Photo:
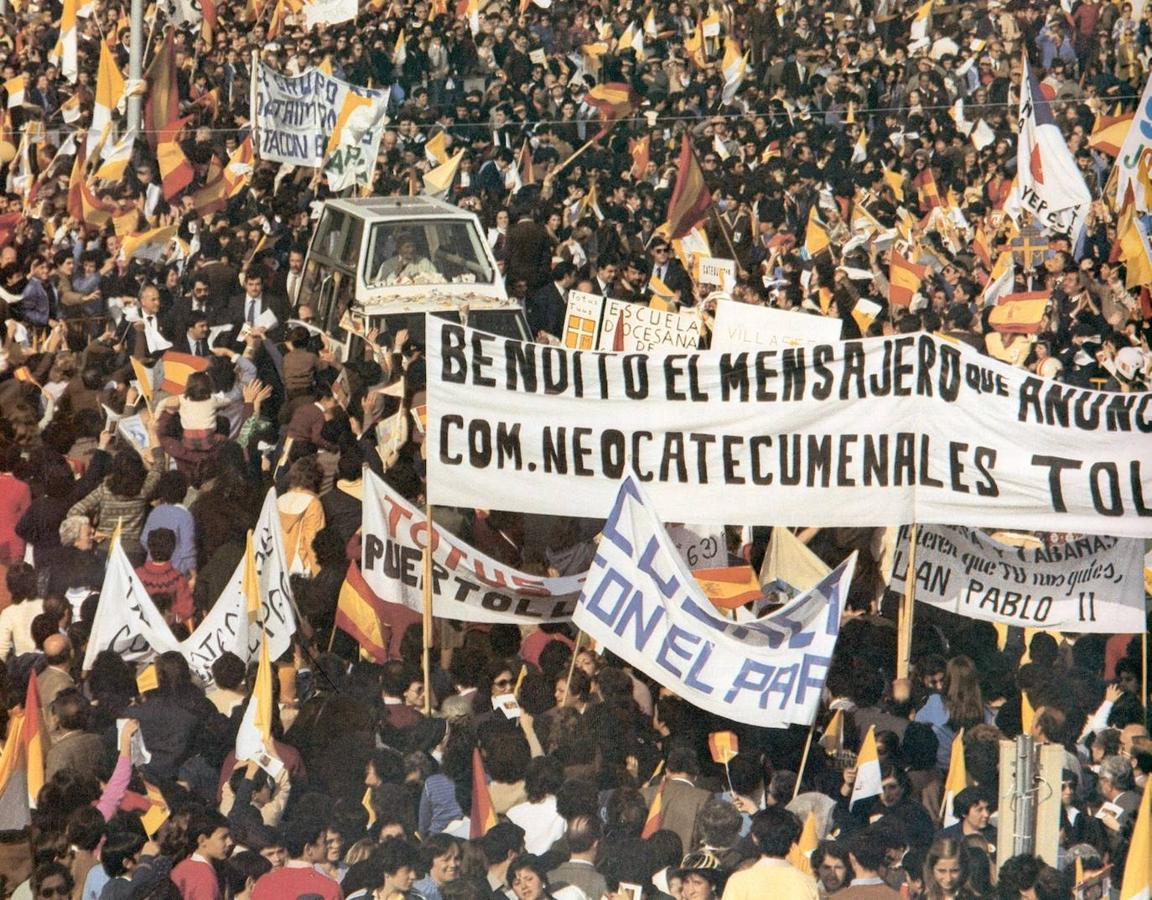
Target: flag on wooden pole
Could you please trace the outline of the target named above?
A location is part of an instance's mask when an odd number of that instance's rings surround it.
[[[469,839],[476,840],[487,834],[489,830],[498,823],[487,781],[487,775],[480,749],[474,747],[472,761],[472,800],[470,816],[470,828]]]

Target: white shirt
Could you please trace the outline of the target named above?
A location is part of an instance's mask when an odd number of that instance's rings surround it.
[[[31,635],[31,624],[34,619],[43,612],[43,599],[29,599],[17,604],[10,605],[0,612],[0,661],[8,659],[10,653],[17,656],[34,651],[36,647]]]
[[[507,818],[525,830],[525,847],[528,853],[540,855],[548,851],[557,840],[564,835],[566,828],[565,820],[557,813],[556,798],[551,794],[538,803],[522,802],[507,810]]]

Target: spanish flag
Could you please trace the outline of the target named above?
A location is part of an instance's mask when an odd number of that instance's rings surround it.
[[[357,641],[363,653],[379,665],[388,660],[388,641],[381,622],[380,607],[381,602],[364,579],[358,565],[354,562],[350,562],[338,599],[335,621],[336,626]]]
[[[33,809],[37,808],[37,799],[45,781],[45,762],[47,750],[37,675],[34,669],[29,676],[24,709],[24,724],[22,735],[27,772],[27,785],[29,806]]]
[[[140,258],[158,262],[177,235],[178,225],[165,226],[126,236],[122,242],[121,251],[125,260]]]
[[[666,781],[662,781],[660,786],[654,794],[650,803],[646,820],[642,831],[641,838],[646,839],[662,829],[664,812],[663,807]]]
[[[163,354],[161,361],[163,367],[162,376],[161,390],[170,395],[178,395],[183,394],[187,386],[188,377],[195,372],[206,372],[211,361],[207,358],[179,352],[168,351]]]
[[[677,166],[677,179],[669,202],[667,222],[660,229],[670,240],[681,239],[690,233],[696,225],[705,218],[713,202],[701,168],[693,151],[689,137],[686,132],[682,138],[682,144]]]
[[[967,775],[963,744],[964,728],[954,737],[951,749],[950,763],[944,787],[944,795],[941,813],[943,828],[947,828],[958,823],[959,819],[955,814],[953,808],[954,801],[959,792],[967,787]]]
[[[989,314],[988,321],[993,328],[1002,334],[1036,334],[1041,332],[1049,301],[1049,294],[1045,291],[1012,294],[1002,297]]]
[[[1090,148],[1117,158],[1135,118],[1134,111],[1123,115],[1103,115],[1098,118],[1088,142]]]
[[[629,151],[632,161],[631,173],[634,180],[641,180],[648,168],[650,161],[650,135],[646,135],[637,139],[629,139]]]
[[[530,141],[526,138],[517,156],[517,170],[522,187],[535,184],[536,182],[533,166],[533,160]]]
[[[730,731],[712,732],[708,738],[709,750],[714,763],[718,765],[727,765],[739,752],[739,743],[737,735]]]
[[[487,777],[482,756],[478,747],[473,749],[472,768],[472,797],[469,839],[476,840],[487,834],[489,830],[497,824],[497,819],[487,782]]]
[[[884,180],[893,192],[898,202],[904,202],[904,175],[893,171],[882,165],[882,175]]]
[[[616,122],[632,115],[638,103],[638,97],[629,85],[617,82],[595,85],[585,96],[585,101],[598,111],[601,128],[592,140],[598,140],[607,134]]]
[[[168,134],[170,140],[171,127],[179,121],[179,98],[173,29],[169,27],[154,59],[144,76],[148,92],[144,103],[143,118],[147,139],[154,151],[158,151],[161,140]]]
[[[107,224],[115,211],[115,207],[98,198],[90,189],[85,179],[86,161],[86,150],[83,142],[77,142],[76,153],[69,182],[67,206],[69,215],[79,222],[99,228]]]
[[[808,259],[814,259],[821,253],[830,248],[831,242],[827,231],[817,216],[816,207],[810,207],[803,248],[807,254]]]
[[[735,610],[748,603],[763,599],[764,595],[755,573],[750,566],[733,566],[720,568],[696,570],[692,572],[693,576],[713,606],[722,610]]]
[[[797,843],[793,845],[786,859],[796,868],[807,874],[812,875],[811,860],[811,855],[818,845],[817,825],[815,813],[810,811],[806,818],[801,835]]]
[[[912,185],[916,188],[922,213],[926,213],[935,208],[943,205],[933,173],[930,167],[926,166],[912,181]]]
[[[697,68],[706,69],[708,65],[702,24],[699,20],[695,28],[683,41],[684,50]]]
[[[6,791],[13,774],[21,768],[24,758],[24,744],[23,734],[25,726],[25,720],[24,713],[17,708],[10,712],[7,736],[0,754],[0,797]]]
[[[171,200],[182,192],[191,184],[194,177],[194,171],[179,142],[179,133],[193,117],[189,116],[169,123],[160,136],[156,151],[157,160],[165,199]]]
[[[921,266],[909,261],[898,251],[893,249],[891,253],[890,270],[889,302],[894,305],[906,307],[910,306],[914,294],[919,290],[920,286],[928,271],[927,267]]]
[[[1141,803],[1138,809],[1134,828],[1129,846],[1120,893],[1120,900],[1149,900],[1152,896],[1152,779],[1144,787]]]
[[[973,249],[977,257],[985,267],[990,270],[993,264],[991,255],[992,245],[983,226],[977,226],[975,230],[973,241]]]

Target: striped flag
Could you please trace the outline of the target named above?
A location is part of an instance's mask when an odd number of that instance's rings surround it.
[[[1002,297],[997,305],[989,314],[988,323],[1001,334],[1038,334],[1042,329],[1049,301],[1049,293],[1044,291],[1012,294]]]
[[[725,49],[722,64],[722,73],[724,77],[724,84],[722,90],[722,101],[726,104],[731,103],[746,76],[747,70],[747,64],[739,43],[731,37],[726,37],[725,42]]]
[[[7,95],[7,108],[10,109],[23,105],[25,98],[25,92],[26,76],[22,74],[9,79],[4,82],[4,88]]]
[[[947,828],[958,823],[959,819],[955,814],[953,808],[955,797],[967,787],[967,775],[963,744],[964,728],[954,738],[951,749],[950,763],[944,786],[944,795],[941,813],[942,821],[942,827]]]
[[[422,177],[424,193],[435,198],[442,199],[447,197],[455,181],[465,150],[460,150],[448,161],[426,173]]]
[[[1129,847],[1119,896],[1120,900],[1150,900],[1152,896],[1152,779],[1145,785]]]
[[[70,215],[78,221],[98,228],[104,226],[111,218],[116,208],[98,198],[90,189],[86,180],[86,153],[82,141],[78,143],[69,182],[67,208]]]
[[[818,838],[816,817],[814,812],[810,811],[806,818],[800,838],[792,847],[787,857],[787,861],[796,868],[809,875],[813,874],[811,864],[811,856],[819,843]]]
[[[170,123],[164,129],[156,149],[156,153],[165,200],[171,200],[181,193],[191,184],[194,177],[194,170],[179,142],[179,133],[193,118],[189,116]]]
[[[834,712],[819,741],[820,745],[828,754],[833,755],[843,750],[844,740],[844,721],[843,710],[838,708]]]
[[[862,745],[856,761],[856,776],[849,804],[849,809],[858,802],[881,794],[881,783],[882,779],[877,747],[875,737],[875,726],[870,726]]]
[[[638,103],[638,96],[628,84],[616,82],[595,85],[585,96],[585,102],[597,110],[601,127],[599,131],[592,140],[598,140],[607,134],[616,122],[632,115]]]
[[[640,180],[647,170],[650,162],[650,135],[646,135],[637,139],[629,139],[629,151],[632,161],[631,173],[634,180]]]
[[[87,140],[89,153],[94,153],[97,145],[101,140],[114,145],[114,137],[111,133],[113,113],[125,95],[125,81],[107,41],[101,41],[95,89],[92,120]],[[107,159],[109,154],[103,155]]]
[[[904,177],[901,173],[895,172],[882,165],[882,175],[886,184],[890,187],[898,202],[904,202]]]
[[[734,566],[718,568],[695,570],[691,573],[713,606],[719,609],[728,610],[738,609],[748,603],[763,599],[764,595],[755,573],[750,566]]]
[[[649,838],[663,827],[664,808],[663,810],[666,781],[662,781],[660,786],[654,794],[648,808],[648,814],[641,835],[642,839]]]
[[[258,668],[252,694],[248,701],[236,739],[235,755],[238,762],[258,760],[262,754],[273,755],[274,746],[271,731],[273,712],[272,670],[267,643],[267,635],[262,631]]]
[[[982,295],[982,306],[995,306],[1004,298],[1011,294],[1015,281],[1015,270],[1014,255],[1009,251],[1003,251],[992,270],[988,282]]]
[[[1090,148],[1104,153],[1113,157],[1119,156],[1122,147],[1132,126],[1135,116],[1134,112],[1121,115],[1101,115],[1097,121],[1088,142]]]
[[[714,763],[718,765],[727,765],[739,752],[739,743],[737,735],[730,731],[709,733],[708,742],[709,750]]]
[[[917,10],[913,17],[909,30],[909,36],[912,43],[927,40],[927,31],[932,11],[934,0],[926,0]]]
[[[24,709],[24,724],[21,738],[23,745],[27,776],[28,805],[33,809],[37,808],[37,798],[45,782],[45,762],[47,747],[37,675],[33,669],[29,676]]]
[[[187,386],[188,377],[195,372],[206,372],[211,361],[207,358],[179,352],[169,351],[161,356],[162,372],[161,390],[170,395],[178,395],[183,394]]]
[[[381,620],[379,606],[381,602],[366,582],[358,565],[354,562],[350,562],[339,594],[335,620],[335,625],[355,640],[365,655],[378,664],[382,664],[388,660],[388,643]]]
[[[25,726],[24,713],[15,708],[9,715],[8,731],[0,757],[0,797],[4,794],[12,777],[21,767],[25,758],[23,733]]]
[[[816,206],[812,206],[809,211],[803,249],[807,255],[807,259],[814,259],[821,253],[829,249],[831,245],[829,234],[817,216]]]
[[[935,179],[931,168],[927,166],[912,180],[912,185],[916,189],[921,209],[921,212],[929,212],[935,208],[943,205]]]
[[[448,136],[447,131],[441,130],[424,143],[423,149],[427,160],[434,166],[443,165],[449,158],[448,146],[447,141]]]
[[[77,12],[76,0],[63,0],[58,39],[56,45],[49,55],[49,61],[58,66],[63,77],[71,83],[76,83],[78,75]]]
[[[143,232],[135,233],[127,236],[122,240],[121,251],[125,260],[136,258],[158,261],[164,254],[173,240],[177,237],[178,225],[160,227]]]
[[[155,152],[159,152],[158,148],[163,139],[173,140],[172,126],[180,120],[179,109],[179,97],[175,57],[174,30],[169,27],[152,63],[145,74],[147,93],[143,107],[143,121],[147,140]]]
[[[472,797],[469,839],[475,840],[484,836],[498,823],[487,781],[487,775],[479,748],[473,748],[472,767]]]
[[[898,250],[893,249],[891,253],[889,281],[889,302],[894,305],[908,307],[928,272],[927,267],[918,265],[907,260]]]

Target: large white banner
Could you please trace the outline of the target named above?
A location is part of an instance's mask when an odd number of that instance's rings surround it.
[[[1136,633],[1144,631],[1143,541],[1091,535],[1043,547],[1021,547],[1004,545],[981,531],[960,527],[918,526],[914,567],[915,599],[967,617],[1022,627],[1082,633]],[[908,528],[901,528],[893,559],[892,589],[903,592],[909,565]]]
[[[764,351],[601,354],[515,341],[431,319],[428,331],[428,465],[433,504],[598,517],[611,505],[619,480],[634,472],[668,520],[706,524],[765,522],[789,526],[864,526],[921,523],[1107,534],[1134,537],[1152,536],[1152,393],[1101,393],[1042,379],[989,359],[970,348],[922,334]]]
[[[313,68],[297,76],[283,76],[261,63],[253,70],[252,119],[256,124],[256,154],[258,158],[312,168],[318,167],[339,150],[339,175],[349,166],[362,168],[370,161],[374,161],[386,120],[387,92],[355,86]],[[345,146],[347,137],[354,134],[359,138],[359,151],[354,160]]]
[[[88,670],[99,651],[111,649],[129,663],[145,664],[158,654],[175,650],[183,653],[194,673],[205,683],[212,683],[211,666],[225,651],[235,653],[245,664],[258,655],[261,631],[267,633],[270,657],[274,660],[289,648],[296,626],[290,584],[274,490],[268,491],[252,538],[261,605],[254,618],[249,616],[243,585],[243,559],[207,616],[186,640],[177,642],[119,545],[112,550],[84,661],[84,669]]]
[[[496,623],[537,623],[570,619],[584,577],[547,578],[516,570],[478,551],[439,526],[434,526],[433,560],[433,611],[436,616],[456,620]],[[380,598],[421,612],[423,600],[423,554],[427,532],[425,515],[371,472],[365,469],[363,510],[361,571],[366,582]]]
[[[253,550],[260,597],[260,608],[254,619],[249,618],[243,583],[245,560],[241,560],[224,590],[198,627],[180,646],[194,672],[207,682],[211,680],[211,666],[223,652],[230,651],[247,663],[258,656],[262,631],[267,635],[270,659],[275,660],[289,648],[296,626],[288,566],[274,489],[268,491],[253,533]]]
[[[603,314],[599,336],[599,350],[610,351],[618,348],[629,352],[686,349],[693,350],[698,347],[701,331],[699,316],[696,312],[673,312],[656,310],[644,305],[605,297]],[[622,329],[622,333],[618,336],[617,329]]]
[[[812,723],[831,660],[855,563],[855,554],[822,582],[764,619],[737,624],[723,617],[706,598],[683,563],[638,483],[630,476],[621,483],[573,620],[589,637],[691,703],[729,719],[767,728]]]
[[[716,312],[711,346],[714,351],[754,350],[806,346],[837,341],[841,338],[842,324],[839,319],[759,306],[728,300],[717,300]]]

